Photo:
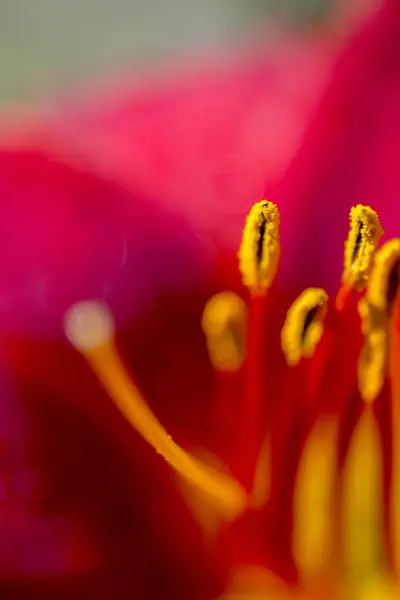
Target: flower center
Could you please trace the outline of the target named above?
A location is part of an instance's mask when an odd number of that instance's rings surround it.
[[[397,368],[400,358],[399,330],[400,240],[391,240],[378,249],[378,243],[383,232],[376,214],[371,208],[359,205],[351,209],[349,234],[345,244],[342,284],[334,301],[321,288],[309,288],[302,293],[289,309],[281,330],[281,347],[274,352],[283,352],[287,365],[282,389],[276,390],[275,375],[268,356],[270,293],[277,273],[280,255],[279,211],[273,202],[261,201],[252,208],[247,218],[238,255],[243,282],[250,292],[249,305],[230,291],[210,298],[204,309],[202,324],[211,363],[223,388],[228,373],[244,390],[236,409],[235,447],[227,461],[230,468],[210,466],[176,444],[155,416],[123,364],[115,344],[115,325],[108,307],[97,301],[81,302],[72,307],[65,317],[65,329],[68,339],[87,361],[118,408],[133,427],[200,497],[204,497],[225,520],[233,521],[248,508],[268,505],[268,516],[280,536],[280,543],[295,560],[301,582],[305,589],[321,580],[353,582],[354,570],[366,567],[377,576],[394,566],[400,576],[400,455],[400,434],[392,438],[399,427],[400,416],[395,416],[394,400],[400,405],[400,379]],[[215,402],[224,401],[224,410],[229,411],[225,393],[216,394]],[[279,412],[270,410],[273,405],[279,405]]]

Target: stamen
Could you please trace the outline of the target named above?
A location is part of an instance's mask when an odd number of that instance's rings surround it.
[[[359,204],[351,209],[349,217],[350,223],[350,228],[348,237],[345,243],[344,262],[344,269],[342,282],[358,291],[362,290],[365,286],[372,269],[374,257],[378,244],[379,240],[384,233],[380,225],[377,213],[369,207]]]
[[[325,291],[319,288],[309,288],[302,293],[293,304],[288,311],[281,335],[281,342],[283,351],[290,366],[297,365],[302,357],[311,357],[322,336],[323,330],[323,324],[327,309],[328,296]]]
[[[176,471],[199,491],[209,497],[217,509],[224,513],[225,518],[234,518],[245,508],[246,498],[244,491],[238,483],[228,475],[205,465],[186,452],[175,443],[159,422],[148,406],[123,366],[114,342],[114,324],[112,316],[107,306],[97,301],[86,301],[74,305],[65,315],[65,332],[72,345],[84,356],[117,407],[132,426],[168,463]]]
[[[212,297],[207,303],[203,313],[202,322],[202,327],[207,339],[207,343],[210,359],[214,367],[218,371],[230,372],[239,370],[244,360],[246,351],[247,309],[245,303],[235,294],[231,292],[223,292]]]
[[[267,332],[267,291],[276,274],[280,257],[279,226],[280,219],[277,206],[271,202],[263,201],[254,205],[247,218],[243,233],[242,243],[239,252],[239,266],[244,283],[249,288],[252,295],[249,319],[247,353],[245,368],[245,390],[242,404],[238,411],[237,454],[234,471],[249,493],[253,488],[255,481],[256,464],[266,436],[262,418],[268,411],[265,401],[266,393],[265,387],[267,366],[264,362]]]
[[[320,576],[331,567],[331,560],[333,552],[333,517],[336,475],[337,433],[337,424],[334,419],[317,421],[303,451],[296,482],[294,502],[293,554],[303,580],[308,583],[316,576]]]
[[[359,311],[362,321],[362,330],[365,337],[364,345],[360,355],[358,366],[358,378],[360,392],[364,401],[371,402],[375,399],[381,390],[387,373],[388,365],[388,353],[391,325],[393,314],[394,299],[397,293],[400,261],[400,239],[393,239],[385,244],[376,254],[375,264],[365,297],[359,303]]]
[[[203,535],[204,542],[208,544],[214,544],[220,532],[221,527],[224,522],[223,516],[220,512],[215,510],[215,505],[211,502],[207,496],[198,493],[198,490],[189,482],[178,475],[177,480],[178,487],[187,505],[193,516],[199,525]],[[195,458],[201,460],[201,462],[216,471],[222,471],[223,467],[221,462],[212,454],[202,449],[200,450],[192,450],[191,453]]]
[[[383,481],[381,448],[378,428],[371,406],[366,406],[353,434],[346,462],[343,483],[343,530],[345,566],[350,584],[362,573],[374,573],[381,572],[383,551],[382,543],[383,537],[383,502],[382,491]]]
[[[390,502],[390,523],[392,532],[393,548],[393,559],[396,575],[400,578],[400,472],[400,372],[399,368],[400,362],[400,331],[398,326],[400,317],[400,297],[398,293],[394,306],[391,324],[391,332],[389,344],[389,366],[390,388],[392,401],[391,406],[392,428],[393,459],[392,466],[392,482]]]
[[[369,303],[378,310],[391,310],[393,301],[397,292],[398,272],[397,272],[400,260],[400,239],[394,238],[383,245],[376,254],[375,265],[371,277],[366,296]]]
[[[203,312],[202,321],[202,327],[205,334],[210,360],[214,368],[214,375],[210,438],[212,446],[217,455],[225,462],[232,458],[232,451],[236,444],[236,416],[233,409],[233,398],[240,396],[243,384],[243,372],[241,368],[246,355],[247,317],[247,308],[244,302],[235,294],[231,292],[223,292],[212,297],[207,303]]]
[[[280,218],[277,206],[264,200],[255,204],[249,213],[243,233],[241,246],[238,254],[239,260],[239,267],[244,285],[248,287],[253,295],[264,295],[275,276],[278,266],[280,254],[279,231]]]

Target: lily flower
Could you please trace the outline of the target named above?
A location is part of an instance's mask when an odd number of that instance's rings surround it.
[[[136,124],[120,129],[121,118],[100,117],[91,107],[92,119],[76,110],[65,110],[60,120],[48,110],[40,119],[33,111],[2,115],[0,174],[2,194],[2,254],[9,257],[1,268],[0,319],[2,333],[1,476],[4,490],[0,517],[4,540],[13,540],[11,552],[6,542],[0,553],[0,587],[2,595],[107,597],[118,588],[121,596],[133,592],[157,596],[162,588],[172,589],[174,596],[194,597],[193,584],[198,577],[197,593],[202,596],[203,585],[216,596],[223,588],[227,561],[204,548],[203,536],[169,474],[131,433],[121,417],[110,409],[108,398],[66,344],[62,329],[62,312],[82,297],[98,297],[112,307],[129,361],[157,412],[185,444],[211,447],[224,457],[228,440],[209,432],[211,416],[225,420],[225,406],[213,407],[214,377],[200,325],[205,300],[225,287],[240,288],[234,257],[211,236],[207,223],[222,221],[212,217],[199,232],[190,214],[182,214],[182,202],[189,192],[203,189],[202,199],[193,196],[193,209],[207,197],[220,203],[223,195],[241,189],[241,199],[233,213],[238,215],[252,186],[256,195],[262,190],[265,164],[251,166],[253,155],[269,146],[269,176],[276,172],[289,158],[326,77],[326,63],[333,50],[318,39],[290,41],[287,37],[278,40],[269,60],[252,54],[232,67],[194,74],[191,83],[166,91],[159,90],[135,103]],[[190,163],[198,166],[189,174],[182,160],[186,154],[161,148],[154,134],[164,131],[166,146],[174,139],[162,125],[175,122],[182,132],[192,127],[196,112],[201,114],[205,129],[193,129]],[[141,127],[141,150],[117,143],[120,134]],[[284,140],[279,123],[283,100],[292,124]],[[268,136],[258,140],[258,123],[269,117]],[[169,519],[160,518],[157,497],[163,497]],[[299,62],[307,66],[301,79],[291,76]],[[176,540],[172,514],[179,518],[181,533]],[[166,111],[175,104],[178,114],[172,121]],[[218,150],[230,150],[228,163],[218,155]],[[187,392],[195,379],[198,383],[187,402]],[[157,169],[158,191],[154,185],[153,166]],[[129,164],[132,172],[128,179],[122,170]],[[281,134],[271,137],[272,122]],[[221,118],[218,106],[224,106],[225,119]],[[136,494],[135,480],[140,481],[140,494]],[[108,472],[116,473],[111,486]],[[234,135],[239,123],[242,134]]]
[[[370,114],[387,101],[387,122],[397,95],[395,54],[389,42],[395,38],[398,9],[390,0],[343,55],[312,126],[285,177],[267,185],[281,210],[272,202],[257,203],[249,215],[240,252],[240,269],[251,300],[239,286],[234,265],[244,207],[239,208],[227,235],[218,247],[217,229],[224,229],[224,209],[212,231],[213,248],[207,247],[205,228],[198,234],[195,202],[166,210],[143,183],[136,190],[131,180],[93,169],[93,150],[87,150],[88,166],[78,168],[64,157],[49,161],[44,151],[4,152],[0,161],[7,219],[3,223],[4,256],[18,256],[20,261],[4,261],[2,329],[3,368],[8,388],[3,396],[22,409],[17,419],[30,478],[25,493],[24,517],[32,532],[50,524],[51,536],[44,556],[21,544],[37,563],[13,561],[2,569],[3,596],[25,597],[124,597],[151,598],[166,594],[183,600],[276,595],[298,596],[367,597],[373,592],[393,594],[397,574],[397,449],[394,437],[381,435],[397,425],[390,415],[397,383],[395,377],[396,241],[377,250],[380,227],[375,213],[365,205],[353,208],[342,285],[336,301],[330,302],[332,275],[340,264],[344,212],[357,197],[379,207],[387,232],[394,228],[391,200],[397,174],[386,152],[366,174],[377,201],[370,200],[362,167],[367,135],[346,148],[349,103],[367,101],[353,69],[366,80],[371,60],[378,78],[382,65],[389,65],[378,96],[369,97],[357,123],[368,127]],[[391,128],[372,129],[381,148],[396,148]],[[301,285],[323,286],[309,289],[286,311]],[[306,221],[300,211],[308,210],[304,194],[309,197],[313,212]],[[332,244],[325,246],[329,222],[332,226]],[[346,185],[333,186],[343,172]],[[49,194],[61,204],[48,204]],[[38,275],[45,279],[37,290]],[[7,507],[17,504],[8,496]]]
[[[94,300],[78,302],[65,315],[65,332],[74,349],[84,358],[120,412],[132,427],[178,476],[177,484],[212,548],[216,546],[230,557],[228,588],[221,598],[269,597],[272,592],[287,597],[319,597],[323,592],[334,598],[361,598],[373,588],[394,598],[400,546],[397,508],[400,490],[396,398],[398,383],[398,272],[400,261],[400,239],[390,240],[377,250],[383,232],[375,211],[359,204],[350,211],[350,231],[346,242],[342,284],[332,304],[323,288],[310,288],[304,291],[288,310],[281,334],[281,345],[288,366],[279,368],[266,343],[275,335],[268,327],[269,298],[280,259],[279,214],[276,204],[262,200],[254,206],[248,216],[239,253],[239,269],[252,297],[248,308],[232,291],[214,295],[205,306],[202,322],[211,359],[216,371],[215,404],[224,403],[225,412],[235,411],[227,423],[234,442],[231,453],[221,465],[221,456],[204,458],[185,449],[173,439],[148,404],[120,354],[113,315],[105,304]],[[241,391],[235,395],[229,375]],[[232,404],[227,407],[225,394],[231,394]],[[222,428],[215,434],[225,437]]]

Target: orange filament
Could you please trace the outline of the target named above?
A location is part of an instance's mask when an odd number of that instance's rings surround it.
[[[215,509],[215,504],[205,495],[199,493],[197,489],[187,480],[178,475],[177,480],[178,487],[187,505],[193,516],[199,525],[203,535],[204,542],[213,545],[217,538],[224,520],[224,514]],[[222,471],[223,467],[221,463],[214,455],[203,450],[192,450],[190,454],[215,471]]]
[[[252,295],[249,319],[247,351],[245,367],[245,390],[242,405],[238,414],[237,466],[238,476],[248,492],[253,488],[255,480],[256,462],[266,435],[262,420],[265,397],[265,366],[263,362],[266,332],[266,294],[277,272],[280,255],[279,228],[280,221],[279,212],[276,205],[264,200],[254,205],[247,218],[243,233],[242,241],[238,255],[243,282],[249,289]]]
[[[144,400],[123,366],[114,342],[114,326],[112,316],[105,305],[95,301],[80,302],[69,310],[65,319],[66,335],[74,346],[86,359],[115,404],[135,430],[166,460],[171,467],[200,492],[206,495],[216,508],[228,519],[235,518],[246,506],[246,495],[240,485],[228,475],[209,467],[186,452],[176,444],[161,425]]]

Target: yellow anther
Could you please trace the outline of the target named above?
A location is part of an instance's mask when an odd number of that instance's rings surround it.
[[[247,308],[244,302],[237,295],[232,292],[223,292],[212,297],[207,303],[204,310],[202,320],[202,327],[206,337],[208,350],[211,362],[216,370],[229,372],[239,370],[245,358],[245,353],[247,321]]]
[[[360,393],[366,402],[372,402],[380,392],[387,372],[388,364],[388,353],[393,304],[398,292],[400,261],[400,239],[394,239],[389,241],[376,253],[375,262],[365,297],[359,303],[359,313],[362,320],[362,330],[365,337],[364,345],[360,355],[358,366],[358,377]]]
[[[400,239],[394,238],[384,244],[376,254],[374,268],[372,272],[366,296],[367,302],[377,310],[381,310],[390,313],[391,305],[397,292],[398,279],[396,282],[397,273],[400,269]]]
[[[239,268],[242,275],[243,282],[254,295],[264,295],[276,275],[280,256],[279,228],[280,220],[278,208],[274,203],[263,200],[254,205],[247,218],[238,255],[239,261]]]
[[[357,290],[362,290],[365,286],[367,282],[373,266],[374,258],[378,243],[383,233],[377,213],[369,207],[359,204],[351,209],[349,217],[350,223],[350,227],[348,237],[345,243],[344,260],[344,270],[342,278],[342,283],[350,286]]]
[[[114,324],[112,316],[107,306],[97,301],[89,301],[76,304],[65,315],[65,331],[68,338],[75,348],[84,356],[117,407],[132,426],[168,463],[172,468],[201,494],[205,495],[218,511],[227,519],[233,519],[246,507],[246,495],[242,487],[227,473],[214,469],[192,456],[173,441],[146,403],[123,365],[114,342]]]
[[[292,366],[297,364],[302,357],[311,357],[313,354],[321,338],[323,331],[323,326],[327,308],[328,296],[324,290],[319,288],[308,288],[297,298],[288,311],[284,325],[281,334],[281,344],[288,364]]]

